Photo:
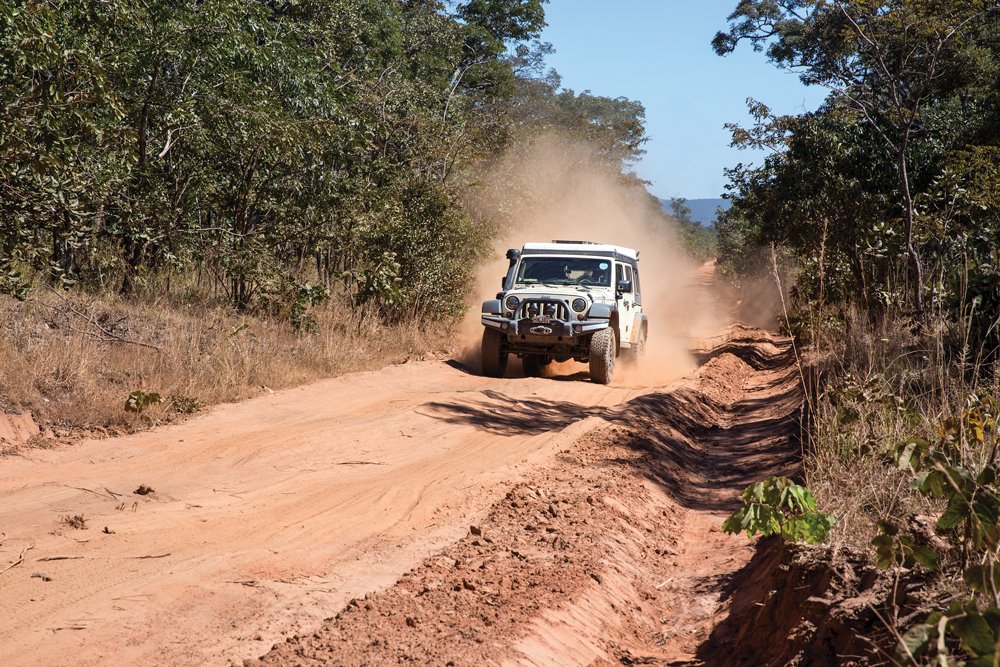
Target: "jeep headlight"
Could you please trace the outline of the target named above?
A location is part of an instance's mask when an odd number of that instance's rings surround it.
[[[512,312],[516,311],[520,301],[517,296],[512,295],[505,298],[504,305],[506,309]]]
[[[571,304],[574,311],[578,313],[581,313],[585,311],[587,307],[587,300],[582,298],[575,298]]]

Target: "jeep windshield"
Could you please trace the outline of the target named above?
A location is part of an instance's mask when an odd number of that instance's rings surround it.
[[[611,259],[576,257],[538,257],[530,256],[521,258],[515,282],[519,285],[541,284],[548,285],[577,285],[586,286],[590,285],[607,287],[611,286]]]

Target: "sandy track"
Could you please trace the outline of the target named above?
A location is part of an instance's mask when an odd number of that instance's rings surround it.
[[[647,392],[644,388],[540,379],[486,380],[447,362],[418,362],[374,372],[351,375],[217,409],[188,422],[131,437],[92,441],[51,450],[36,450],[0,461],[0,571],[24,556],[22,562],[0,574],[0,661],[4,664],[216,664],[259,654],[285,635],[310,628],[353,596],[389,585],[404,571],[459,536],[523,475],[600,423],[603,411]],[[529,429],[483,429],[465,416],[500,417],[510,411],[532,411],[543,403],[549,407]],[[77,514],[87,518],[87,529],[74,529],[60,520]],[[132,492],[143,484],[156,491],[143,497]]]

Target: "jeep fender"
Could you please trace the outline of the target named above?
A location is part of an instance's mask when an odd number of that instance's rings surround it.
[[[621,334],[619,312],[617,309],[611,314],[610,323],[610,327],[614,330],[615,350],[615,355],[620,357],[621,351]]]
[[[588,319],[608,319],[610,327],[614,330],[615,334],[616,348],[615,353],[617,357],[620,353],[621,338],[619,324],[619,313],[616,305],[612,305],[600,303],[594,303],[591,307],[588,313]]]
[[[611,319],[613,314],[617,314],[617,307],[615,306],[602,303],[593,303],[588,312],[587,317],[591,319]]]
[[[502,309],[501,302],[499,299],[485,300],[482,305],[482,313],[487,314],[493,314],[497,315],[502,314]]]

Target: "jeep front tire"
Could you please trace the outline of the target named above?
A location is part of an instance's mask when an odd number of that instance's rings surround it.
[[[610,326],[597,332],[591,337],[589,348],[589,368],[592,381],[599,384],[609,384],[613,378],[615,366],[615,357],[616,343],[614,331]]]
[[[503,335],[492,329],[486,328],[483,334],[481,349],[481,362],[483,374],[489,377],[499,378],[503,377],[506,371],[508,356]]]

